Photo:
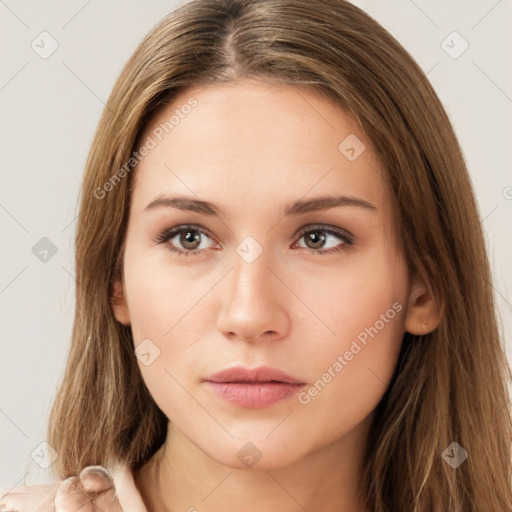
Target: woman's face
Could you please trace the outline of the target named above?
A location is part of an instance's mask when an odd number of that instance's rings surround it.
[[[367,424],[390,382],[408,320],[410,289],[404,260],[396,242],[391,197],[372,146],[355,122],[338,106],[309,92],[289,86],[272,87],[247,80],[188,89],[157,115],[144,134],[131,205],[124,257],[124,278],[116,287],[126,300],[113,306],[117,320],[131,327],[140,370],[152,397],[177,431],[210,457],[233,467],[247,467],[247,454],[262,468],[281,467],[334,443]],[[297,379],[303,386],[279,384],[214,384],[204,381],[215,373],[238,365],[251,369],[265,365],[276,368]],[[317,199],[341,197],[331,203]]]

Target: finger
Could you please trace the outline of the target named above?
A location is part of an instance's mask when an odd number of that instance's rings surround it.
[[[102,466],[87,466],[79,475],[84,489],[93,499],[94,505],[102,512],[123,512],[117,496],[113,478],[108,469]]]
[[[97,466],[88,466],[82,470],[79,476],[83,486],[87,491],[98,492],[107,490],[113,487],[114,483],[113,479],[109,471],[103,466],[95,465]]]
[[[22,511],[29,510],[53,510],[54,497],[57,488],[61,482],[54,484],[48,484],[20,487],[16,487],[9,489],[0,489],[0,511],[14,511],[18,510]]]
[[[93,505],[90,500],[85,491],[81,485],[80,478],[76,476],[73,476],[66,479],[62,482],[57,490],[55,498],[55,512],[93,512]]]

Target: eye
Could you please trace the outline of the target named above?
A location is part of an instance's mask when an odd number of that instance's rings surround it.
[[[205,236],[211,239],[208,233],[196,226],[179,226],[165,230],[155,238],[154,242],[161,244],[168,242],[169,249],[179,255],[183,254],[187,256],[200,254],[205,249],[209,248],[211,246],[201,247],[201,237]],[[176,247],[176,243],[179,243],[183,248]],[[175,243],[171,243],[173,239],[177,239]]]
[[[332,227],[321,225],[314,225],[303,228],[297,235],[301,241],[305,237],[306,246],[299,246],[310,250],[310,252],[317,254],[335,253],[343,250],[347,250],[349,246],[354,245],[354,236],[347,231]],[[183,254],[187,256],[200,254],[205,250],[212,247],[212,244],[203,246],[201,238],[205,237],[211,240],[215,238],[202,228],[192,225],[183,225],[167,229],[155,237],[154,242],[160,244],[167,243],[169,249],[179,255]],[[329,239],[340,240],[342,242],[330,247],[325,248],[326,243]]]
[[[354,245],[354,236],[348,232],[337,228],[319,225],[318,225],[304,227],[298,234],[300,240],[305,239],[306,248],[311,249],[313,253],[318,254],[335,253],[343,250],[347,250],[349,246]],[[342,241],[341,245],[339,244],[325,248],[326,241],[330,239],[337,239]]]

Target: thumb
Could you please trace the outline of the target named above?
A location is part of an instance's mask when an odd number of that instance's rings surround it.
[[[80,474],[80,478],[85,489],[89,494],[95,496],[94,501],[94,506],[102,512],[123,512],[117,494],[113,478],[108,469],[102,466],[87,466]]]
[[[102,466],[88,466],[82,470],[79,476],[74,476],[64,480],[58,489],[55,498],[55,512],[123,512],[121,506],[117,497],[113,479],[107,469]]]

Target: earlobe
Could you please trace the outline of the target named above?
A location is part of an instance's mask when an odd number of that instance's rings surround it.
[[[110,296],[110,301],[112,306],[113,314],[117,321],[126,326],[130,326],[130,316],[125,297],[124,286],[120,278],[117,278],[112,284]]]
[[[408,307],[405,320],[405,330],[411,334],[416,335],[424,335],[433,331],[439,326],[442,317],[441,306],[437,304],[429,288],[417,277],[413,282],[409,294]]]

